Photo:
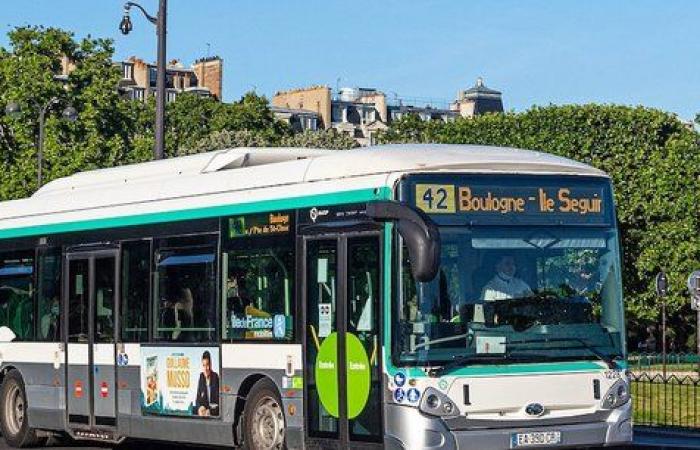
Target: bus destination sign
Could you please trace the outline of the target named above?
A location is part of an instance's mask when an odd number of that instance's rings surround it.
[[[283,235],[289,233],[291,229],[291,213],[287,212],[270,212],[272,213],[252,214],[232,217],[228,218],[229,238],[234,238],[252,236]]]
[[[478,222],[506,221],[528,223],[585,223],[598,224],[610,222],[612,208],[609,203],[607,184],[598,180],[588,183],[577,180],[557,179],[555,184],[553,180],[528,178],[527,182],[509,177],[499,184],[495,179],[487,180],[471,177],[467,181],[443,182],[449,180],[422,180],[414,182],[411,196],[416,207],[431,215],[440,222],[449,222],[449,216],[465,218]]]

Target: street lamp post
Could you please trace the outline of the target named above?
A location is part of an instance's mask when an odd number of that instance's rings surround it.
[[[37,145],[37,185],[39,189],[43,183],[43,155],[45,135],[45,122],[47,114],[50,112],[51,108],[60,102],[59,97],[52,97],[46,104],[37,106],[38,112],[39,129]],[[74,107],[68,105],[62,112],[61,116],[70,121],[75,121],[77,118],[77,112]],[[11,102],[6,105],[5,111],[7,115],[13,116],[21,113],[21,108],[18,103]]]
[[[666,298],[668,294],[668,280],[665,272],[661,271],[656,275],[655,283],[657,296],[662,299],[662,352],[663,376],[666,380],[667,368],[667,305]]]
[[[131,7],[135,7],[141,11],[147,20],[156,26],[157,38],[157,66],[156,89],[156,121],[155,138],[154,159],[161,159],[164,157],[165,131],[165,110],[166,96],[165,92],[166,70],[166,41],[167,27],[166,23],[167,17],[167,0],[159,0],[159,9],[156,17],[150,16],[143,7],[136,3],[132,2],[125,3],[124,8],[124,15],[119,26],[121,32],[125,35],[132,31],[133,27],[130,17],[130,11]]]

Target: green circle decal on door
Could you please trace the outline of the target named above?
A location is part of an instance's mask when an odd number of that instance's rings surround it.
[[[367,354],[359,338],[353,334],[346,333],[346,351],[347,365],[348,419],[354,419],[362,412],[366,405],[370,394],[371,380],[370,366]],[[338,393],[337,355],[337,332],[329,335],[320,346],[315,365],[315,375],[317,390],[321,403],[330,415],[339,418]]]
[[[316,360],[315,369],[315,374],[316,386],[319,398],[323,406],[332,417],[339,417],[337,371],[337,333],[333,332],[324,339],[320,346]]]
[[[371,384],[371,376],[369,360],[363,344],[356,335],[347,332],[346,337],[347,375],[348,418],[353,419],[359,415],[364,409],[367,403],[369,397]]]

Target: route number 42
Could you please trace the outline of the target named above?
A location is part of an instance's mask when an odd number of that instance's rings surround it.
[[[442,185],[416,184],[416,206],[427,213],[455,213],[455,189],[453,185]]]

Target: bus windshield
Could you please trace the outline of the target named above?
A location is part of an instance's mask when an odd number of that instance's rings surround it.
[[[613,228],[583,227],[516,227],[512,226],[464,227],[444,226],[440,228],[442,240],[441,265],[437,278],[428,283],[417,283],[411,278],[407,251],[402,252],[402,290],[398,307],[399,321],[395,332],[401,362],[418,365],[442,365],[457,360],[477,364],[592,359],[599,358],[610,360],[623,356],[624,331],[617,231]]]

